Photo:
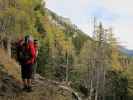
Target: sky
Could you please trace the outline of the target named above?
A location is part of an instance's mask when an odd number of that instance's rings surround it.
[[[75,24],[83,31],[87,34],[90,35],[92,35],[93,27],[93,19],[94,15],[96,17],[98,22],[101,21],[104,25],[106,27],[112,27],[114,32],[115,36],[120,44],[124,46],[129,49],[132,49],[133,51],[133,36],[132,38],[133,32],[133,4],[133,0],[45,0],[46,2],[46,7],[57,13],[58,15],[69,18],[73,24]]]

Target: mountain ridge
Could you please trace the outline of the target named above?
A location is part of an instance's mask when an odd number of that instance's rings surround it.
[[[129,56],[133,56],[133,50],[120,46],[119,48],[121,52]]]

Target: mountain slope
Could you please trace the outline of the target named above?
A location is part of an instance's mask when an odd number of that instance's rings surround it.
[[[74,24],[73,24],[69,18],[66,18],[58,15],[52,11],[47,8],[45,8],[46,17],[47,15],[49,19],[53,24],[54,24],[64,31],[66,35],[71,36],[73,36],[78,35],[76,36],[81,35],[87,38],[88,39],[92,39],[82,31]],[[69,32],[69,35],[68,34]]]
[[[129,56],[133,56],[133,50],[129,50],[129,49],[122,47],[120,47],[120,51],[123,53],[128,55]]]
[[[89,36],[86,34],[81,30],[74,24],[73,24],[69,18],[65,18],[56,14],[56,13],[52,11],[47,8],[45,8],[45,14],[48,19],[50,24],[57,28],[57,29],[62,31],[65,36],[65,39],[71,39],[73,44],[77,51],[78,54],[80,51],[80,50],[84,44],[87,40],[93,41],[93,39]]]

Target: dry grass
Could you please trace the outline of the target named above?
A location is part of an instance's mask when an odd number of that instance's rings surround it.
[[[3,68],[8,74],[13,76],[16,80],[20,80],[21,79],[20,74],[20,68],[19,64],[17,64],[15,60],[11,59],[3,49],[0,49],[0,64],[5,68]]]

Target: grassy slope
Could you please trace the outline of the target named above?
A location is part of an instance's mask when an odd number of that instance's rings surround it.
[[[16,61],[10,58],[7,54],[3,49],[0,49],[0,63],[1,69],[7,73],[12,76],[17,80],[20,80],[20,66],[19,66],[17,62],[16,64]]]

